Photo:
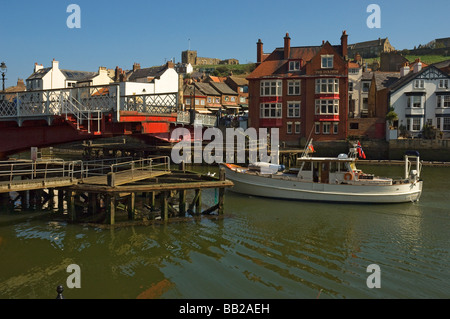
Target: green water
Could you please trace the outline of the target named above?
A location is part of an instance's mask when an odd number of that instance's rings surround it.
[[[338,298],[450,298],[450,200],[450,169],[425,167],[423,171],[424,189],[420,202],[390,205],[352,205],[286,201],[249,197],[227,191],[225,199],[225,219],[206,219],[162,225],[128,227],[113,229],[105,229],[45,220],[34,220],[0,224],[0,298],[56,298],[56,285],[63,284],[65,298],[231,298]],[[66,280],[70,274],[65,270],[69,264],[79,264],[81,272],[81,288],[66,288]],[[381,288],[367,288],[366,281],[368,276],[367,267],[376,263],[380,268]],[[402,167],[366,166],[363,170],[383,175],[403,175]],[[214,204],[216,195],[214,190],[204,191],[202,198],[206,204]],[[205,171],[216,171],[216,168],[201,168]],[[8,217],[10,213],[3,212],[1,217]]]

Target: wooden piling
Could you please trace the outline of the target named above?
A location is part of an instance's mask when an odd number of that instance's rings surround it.
[[[195,211],[196,215],[200,215],[201,213],[202,199],[201,201],[202,190],[200,189],[196,189],[195,192],[196,195],[194,196],[196,197],[195,204]]]
[[[168,192],[166,191],[164,191],[160,193],[161,217],[166,221],[167,221],[169,217],[168,214],[169,211],[168,206]]]
[[[134,220],[135,214],[135,197],[136,195],[133,191],[129,196],[127,208],[128,208],[128,219],[130,220]]]
[[[186,213],[186,197],[187,191],[184,189],[179,191],[179,214],[180,216],[184,216]]]

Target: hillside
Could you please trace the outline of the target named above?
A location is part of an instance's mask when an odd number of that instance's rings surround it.
[[[251,73],[256,67],[255,63],[248,63],[250,64],[227,65],[193,65],[194,71],[205,71],[210,74],[216,76],[229,76],[232,72],[233,76],[244,77]]]

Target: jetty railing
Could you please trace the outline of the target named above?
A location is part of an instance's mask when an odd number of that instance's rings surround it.
[[[6,181],[10,182],[24,180],[34,180],[39,179],[44,181],[44,182],[51,178],[74,178],[74,168],[77,161],[64,161],[60,160],[38,161],[28,161],[22,160],[20,161],[6,161],[0,163],[0,181],[4,182]]]
[[[140,171],[170,171],[170,158],[167,156],[156,156],[158,157],[153,157],[120,163],[114,164],[111,165],[111,173],[114,173],[125,170],[131,170],[131,176],[133,177],[135,172]]]

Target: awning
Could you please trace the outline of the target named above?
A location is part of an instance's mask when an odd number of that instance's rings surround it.
[[[239,109],[242,108],[238,105],[224,105],[225,108],[230,109]]]
[[[211,114],[212,112],[210,110],[204,109],[197,109],[196,112],[203,114]]]

